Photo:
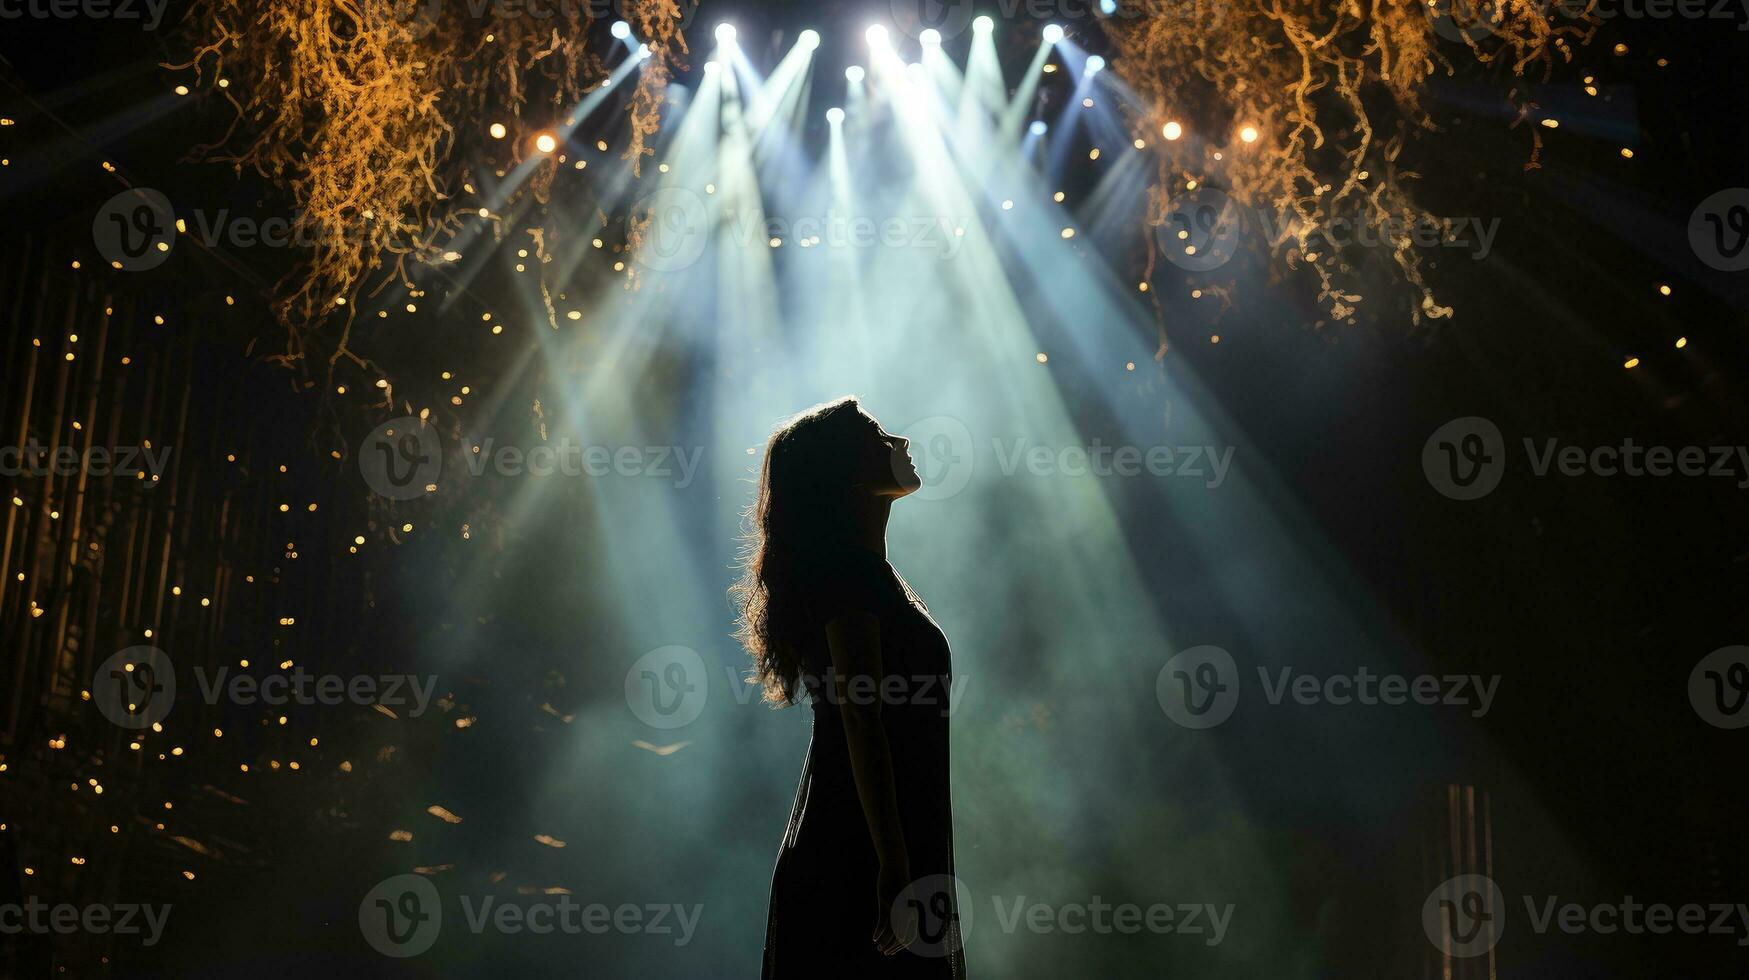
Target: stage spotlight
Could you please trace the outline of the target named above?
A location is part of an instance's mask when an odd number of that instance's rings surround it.
[[[993,29],[993,19],[986,15],[981,15],[975,18],[972,25],[975,33],[982,34],[990,33]]]
[[[1035,136],[1041,136],[1045,134],[1048,128],[1046,123],[1041,120],[1034,120],[1029,127],[1029,132]]]
[[[1064,34],[1064,30],[1060,25],[1054,24],[1049,24],[1043,29],[1042,36],[1045,43],[1050,44],[1056,44],[1063,40]]]
[[[845,114],[842,108],[836,107],[832,107],[827,110],[826,117],[829,123],[834,124],[839,124],[843,122]]]
[[[819,46],[821,38],[817,31],[810,29],[805,29],[798,36],[798,44],[805,50],[811,50],[815,49]]]
[[[1115,14],[1117,10],[1117,4],[1116,0],[1100,0],[1099,6],[1102,13],[1107,16]]]
[[[720,65],[716,60],[706,61],[703,67],[703,71],[708,75],[714,74],[720,70]]]
[[[1105,68],[1106,63],[1104,58],[1098,55],[1091,55],[1086,62],[1086,74],[1091,75],[1096,74]]]
[[[867,41],[871,46],[879,48],[887,44],[888,36],[886,28],[878,23],[869,27],[866,32]]]
[[[920,42],[924,45],[939,45],[942,39],[938,30],[931,28],[921,32],[920,37]]]
[[[1259,137],[1259,131],[1254,127],[1249,125],[1242,128],[1239,135],[1241,140],[1247,144],[1256,142]]]
[[[647,60],[652,56],[652,52],[647,44],[640,44],[636,51],[636,57],[640,60]]]
[[[537,135],[535,139],[535,145],[537,150],[543,154],[550,154],[557,148],[557,140],[551,133],[543,132]]]
[[[845,69],[845,75],[848,81],[853,84],[860,83],[864,80],[865,72],[861,66],[851,65]]]
[[[717,26],[714,33],[715,38],[718,43],[722,45],[728,45],[734,43],[736,36],[736,29],[732,24],[726,23],[722,23]]]
[[[611,28],[611,33],[613,37],[623,40],[629,38],[631,34],[631,26],[626,22],[621,20],[615,22]]]
[[[1181,137],[1183,130],[1181,124],[1176,121],[1168,121],[1163,127],[1162,133],[1165,139],[1169,141],[1175,141]]]
[[[494,122],[489,127],[489,133],[493,139],[503,139],[507,134],[507,129],[502,123]]]

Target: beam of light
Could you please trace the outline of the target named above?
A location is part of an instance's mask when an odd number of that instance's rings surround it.
[[[810,32],[804,32],[767,78],[756,84],[746,110],[746,123],[756,155],[762,159],[785,148],[788,133],[794,129],[806,104],[810,86],[813,57],[818,45],[817,34],[813,44],[806,43],[806,37]]]
[[[1049,59],[1052,46],[1042,43],[1036,50],[1033,58],[1021,78],[1020,83],[1002,115],[998,130],[998,137],[1005,145],[1014,145],[1018,143],[1022,126],[1035,100],[1043,67]]]

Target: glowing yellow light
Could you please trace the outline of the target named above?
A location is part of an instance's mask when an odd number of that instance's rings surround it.
[[[1636,357],[1631,357],[1624,362],[1624,368],[1630,370],[1636,367],[1640,364],[1640,359]]]
[[[1259,131],[1253,126],[1247,125],[1240,130],[1240,139],[1247,144],[1256,142],[1259,137]]]
[[[504,139],[507,133],[506,127],[501,123],[494,122],[490,125],[489,132],[492,138],[497,139]]]
[[[557,140],[552,134],[543,132],[537,135],[535,141],[536,148],[540,153],[549,154],[553,152],[557,146]]]
[[[1632,159],[1634,156],[1634,151],[1630,148],[1624,147],[1620,149],[1620,155],[1625,159]]]
[[[1069,239],[1075,236],[1075,230],[1071,227],[1064,227],[1060,234],[1063,239]]]
[[[1674,344],[1675,348],[1682,349],[1687,346],[1688,342],[1686,337],[1679,337]]]
[[[1659,284],[1657,288],[1659,293],[1664,296],[1669,296],[1673,293],[1671,287],[1667,284]]]
[[[1042,352],[1036,353],[1036,361],[1041,364],[1047,363],[1048,359],[1047,353]]]

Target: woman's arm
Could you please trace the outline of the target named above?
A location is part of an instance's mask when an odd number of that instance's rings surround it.
[[[915,937],[915,915],[907,903],[896,920],[891,914],[900,894],[910,883],[908,854],[898,813],[893,762],[882,719],[879,692],[883,676],[879,619],[869,612],[857,611],[838,616],[825,627],[833,668],[833,687],[842,718],[856,787],[880,865],[877,883],[877,916],[873,939],[882,952],[890,955],[909,945]]]

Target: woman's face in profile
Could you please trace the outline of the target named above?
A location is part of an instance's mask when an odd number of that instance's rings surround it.
[[[862,485],[876,497],[902,497],[917,490],[921,483],[915,464],[908,451],[909,440],[887,432],[876,419],[864,412],[863,438],[867,439]]]

